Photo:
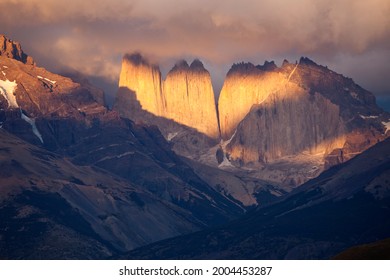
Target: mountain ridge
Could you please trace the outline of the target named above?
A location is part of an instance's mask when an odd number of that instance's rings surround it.
[[[376,106],[374,95],[355,84],[353,80],[316,63],[307,57],[301,57],[295,64],[285,60],[280,68],[272,61],[265,61],[263,65],[256,65],[250,62],[234,63],[228,72],[217,103],[211,98],[212,90],[198,86],[203,84],[199,78],[192,78],[191,68],[186,61],[179,61],[169,72],[165,81],[158,77],[162,87],[159,94],[152,94],[148,100],[155,100],[167,113],[157,113],[142,107],[142,98],[146,97],[148,90],[141,93],[132,90],[131,82],[126,84],[120,83],[115,109],[123,116],[157,125],[167,139],[173,143],[173,149],[179,154],[197,160],[206,160],[202,163],[217,167],[224,161],[223,167],[248,168],[252,170],[267,169],[271,172],[258,172],[259,179],[272,180],[271,170],[279,169],[280,161],[296,162],[299,166],[314,164],[299,175],[278,175],[277,182],[286,185],[296,186],[312,177],[303,174],[313,174],[311,167],[316,168],[314,175],[336,164],[343,162],[389,136],[385,127],[390,118],[390,114]],[[197,137],[195,132],[168,125],[153,117],[145,118],[145,112],[156,117],[163,117],[198,131]],[[209,74],[200,61],[194,61],[201,70],[207,74],[207,84],[211,84]],[[190,96],[189,91],[191,87],[197,87],[200,94]],[[202,141],[202,133],[217,141]],[[207,155],[219,150],[219,159]],[[191,147],[186,146],[189,140],[197,144]],[[161,95],[161,101],[152,97]],[[127,72],[125,63],[121,70]],[[131,94],[122,93],[127,88]],[[316,155],[321,155],[322,159],[318,160]],[[166,90],[170,94],[162,94]],[[181,138],[176,135],[186,135]],[[196,72],[197,77],[202,75]],[[207,95],[207,99],[201,99]]]

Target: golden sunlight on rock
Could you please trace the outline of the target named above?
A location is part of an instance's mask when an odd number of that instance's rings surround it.
[[[210,137],[215,139],[219,137],[219,133],[214,95],[209,72],[204,69],[203,65],[200,61],[196,60],[190,66],[184,61],[180,64],[175,66],[168,74],[164,84],[163,90],[166,103],[166,107],[165,116],[177,122],[194,128]]]
[[[119,84],[119,88],[127,88],[133,95],[139,103],[142,109],[156,116],[163,117],[192,128],[214,139],[219,139],[219,132],[216,109],[210,74],[199,60],[195,60],[190,66],[184,61],[179,63],[169,72],[165,81],[162,81],[161,74],[158,66],[151,65],[138,54],[129,56],[125,56],[122,63],[122,69]],[[116,104],[115,107],[120,109],[122,104]],[[122,108],[125,111],[132,108]]]
[[[120,74],[119,87],[126,87],[136,94],[137,99],[142,107],[142,109],[159,116],[163,115],[163,104],[161,86],[161,74],[158,66],[151,65],[138,54],[135,54],[131,56],[125,56],[122,61],[122,70]]]

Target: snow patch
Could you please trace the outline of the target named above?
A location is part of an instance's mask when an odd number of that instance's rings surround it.
[[[31,125],[33,133],[38,137],[42,144],[43,144],[43,140],[42,136],[37,128],[35,123],[35,119],[32,119],[27,116],[21,111],[21,118]]]
[[[5,77],[6,75],[6,74],[3,70],[2,73]]]
[[[7,68],[9,67],[4,65],[3,68],[5,69],[9,69]]]
[[[38,75],[37,78],[43,80],[44,80],[53,84],[57,83],[56,82],[56,81],[48,79],[49,78],[45,78],[43,77]]]
[[[220,168],[224,168],[229,167],[234,168],[234,167],[231,162],[227,159],[225,155],[224,154],[224,158],[223,161],[217,166]]]
[[[360,115],[361,118],[366,119],[372,119],[380,117],[378,116],[366,116]]]
[[[222,141],[221,144],[222,148],[225,149],[226,147],[232,140],[235,136],[237,132],[237,129],[236,129],[232,136],[226,141],[224,141],[220,140]]]
[[[0,94],[6,99],[8,103],[8,107],[14,108],[18,108],[19,107],[17,103],[16,98],[14,94],[15,88],[16,90],[17,85],[16,81],[14,81],[12,82],[7,79],[5,81],[1,80],[0,81]]]
[[[53,84],[57,83],[56,82],[56,81],[51,80],[47,78],[45,78],[43,79]]]
[[[291,73],[289,75],[287,80],[287,84],[289,82],[292,76],[295,72],[298,67],[299,63],[299,61],[295,66]]]
[[[385,127],[386,128],[385,135],[389,130],[390,132],[390,121],[386,122],[382,122],[382,123]]]
[[[168,133],[167,140],[168,141],[170,141],[178,135],[178,132],[174,132],[176,133]]]

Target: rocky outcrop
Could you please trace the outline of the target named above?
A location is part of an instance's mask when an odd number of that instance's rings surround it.
[[[32,57],[31,57],[24,53],[21,47],[20,43],[12,41],[5,36],[1,34],[0,35],[0,56],[6,57],[21,61],[22,62],[26,64],[34,65],[35,63]]]
[[[330,153],[333,149],[342,147],[345,141],[344,132],[344,127],[339,116],[339,107],[317,93],[311,95],[299,88],[294,88],[294,95],[289,95],[289,90],[283,90],[283,92],[273,93],[262,103],[258,105],[254,105],[246,117],[240,123],[233,138],[228,145],[226,150],[231,160],[239,161],[240,164],[249,163],[259,163],[264,164],[288,155],[295,155],[299,153],[306,152],[310,154],[316,154],[320,153],[325,154]],[[293,90],[291,87],[287,89]]]
[[[182,61],[176,64],[168,74],[165,81],[162,81],[161,75],[159,67],[151,64],[138,54],[127,55],[123,58],[120,78],[118,95],[114,107],[117,110],[123,115],[137,121],[141,118],[145,120],[140,109],[156,116],[172,120],[177,123],[194,129],[203,134],[213,139],[219,138],[219,132],[216,109],[210,74],[199,60],[196,60],[189,66],[186,61]]]
[[[125,88],[132,92],[138,101],[142,109],[158,116],[164,115],[164,103],[162,92],[162,87],[161,74],[158,66],[151,64],[139,54],[134,54],[132,55],[125,55],[122,61],[122,68],[119,81],[119,88]],[[133,110],[136,108],[128,108]]]
[[[254,164],[265,164],[287,156],[291,156],[303,153],[325,155],[326,167],[342,162],[363,151],[374,144],[386,138],[382,122],[388,119],[388,115],[376,106],[374,96],[369,92],[361,88],[350,79],[336,73],[322,66],[316,64],[308,58],[302,58],[299,62],[292,64],[286,60],[279,69],[272,64],[267,62],[262,66],[255,66],[249,63],[234,65],[227,75],[219,100],[220,123],[222,138],[227,141],[225,150],[229,159],[239,165]]]
[[[210,75],[198,59],[190,65],[185,61],[178,62],[167,75],[166,80],[162,81],[159,69],[138,55],[125,56],[122,68],[120,87],[114,108],[122,115],[137,121],[157,125],[167,140],[173,143],[174,150],[180,154],[211,165],[229,168],[245,166],[260,170],[259,178],[276,182],[290,186],[295,186],[317,175],[326,168],[346,161],[376,143],[386,138],[390,133],[385,125],[389,123],[389,115],[377,106],[373,94],[361,88],[351,79],[336,73],[304,57],[295,63],[291,63],[285,60],[280,68],[272,61],[257,66],[251,63],[242,63],[234,64],[228,73],[218,100],[218,117],[216,112]],[[221,145],[211,148],[218,143],[199,138],[199,134],[213,139],[222,138]],[[211,152],[214,156],[212,160],[208,156]]]
[[[194,60],[190,66],[184,61],[176,65],[168,74],[164,83],[163,89],[165,102],[165,117],[174,120],[174,121],[196,129],[200,132],[212,138],[217,139],[219,135],[217,116],[213,91],[210,74],[199,60]]]
[[[228,73],[219,97],[218,104],[220,127],[222,139],[227,140],[232,136],[237,126],[249,112],[253,105],[262,103],[268,97],[270,93],[279,91],[281,80],[285,80],[283,75],[277,73],[273,74],[268,73],[261,70],[250,63],[241,63],[239,64],[234,64]]]

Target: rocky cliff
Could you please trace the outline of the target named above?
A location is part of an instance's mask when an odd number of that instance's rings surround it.
[[[137,53],[132,55],[127,55],[123,58],[119,84],[119,89],[114,108],[122,114],[135,120],[146,120],[140,109],[145,112],[150,113],[156,116],[172,120],[177,123],[188,127],[194,129],[210,138],[215,139],[219,138],[219,132],[216,109],[210,74],[199,60],[195,60],[190,66],[184,61],[178,62],[168,74],[165,81],[162,81],[160,70],[157,66],[151,64]],[[149,122],[154,123],[157,121],[149,118]],[[163,131],[166,130],[160,125]]]
[[[279,67],[272,61],[256,66],[251,63],[242,63],[234,64],[227,74],[218,102],[218,117],[215,107],[210,75],[199,60],[195,60],[190,66],[184,61],[179,62],[168,74],[165,81],[161,81],[161,74],[156,66],[150,66],[139,54],[124,57],[117,101],[114,108],[122,115],[136,120],[157,125],[167,139],[174,144],[174,150],[180,154],[222,168],[230,168],[246,166],[258,171],[259,178],[293,186],[297,185],[316,176],[326,168],[347,160],[388,136],[389,114],[380,109],[376,104],[374,95],[355,84],[353,80],[336,73],[304,57],[295,63],[286,61]],[[220,146],[211,147],[218,143],[202,140],[199,134],[214,139],[222,138]],[[216,151],[219,155],[217,159],[209,154],[215,155]]]
[[[194,60],[189,67],[186,61],[177,64],[167,75],[163,89],[165,101],[165,116],[170,119],[187,126],[192,127],[212,138],[217,139],[219,135],[218,123],[213,89],[209,72],[204,67],[202,63],[198,60]]]
[[[254,164],[264,165],[287,156],[292,156],[302,153],[313,155],[320,154],[324,156],[328,166],[342,162],[363,151],[374,144],[386,138],[386,130],[384,126],[389,116],[375,104],[375,97],[369,92],[356,85],[352,80],[336,73],[322,66],[316,64],[308,58],[302,58],[299,62],[292,64],[285,61],[280,68],[274,66],[267,63],[262,66],[255,66],[249,63],[234,65],[228,74],[219,99],[220,126],[223,139],[228,140],[226,146],[226,152],[229,159],[239,165]]]
[[[24,53],[21,47],[20,43],[13,41],[9,39],[5,36],[1,34],[0,35],[0,56],[6,57],[21,61],[22,62],[26,64],[29,64],[34,65],[35,63],[32,57]]]
[[[130,97],[135,97],[142,109],[158,116],[164,116],[164,103],[162,91],[162,87],[161,74],[158,66],[151,64],[147,61],[139,54],[134,54],[132,55],[125,55],[122,61],[122,68],[119,81],[119,88],[127,88],[134,96]],[[130,111],[134,111],[135,107],[127,109]]]

